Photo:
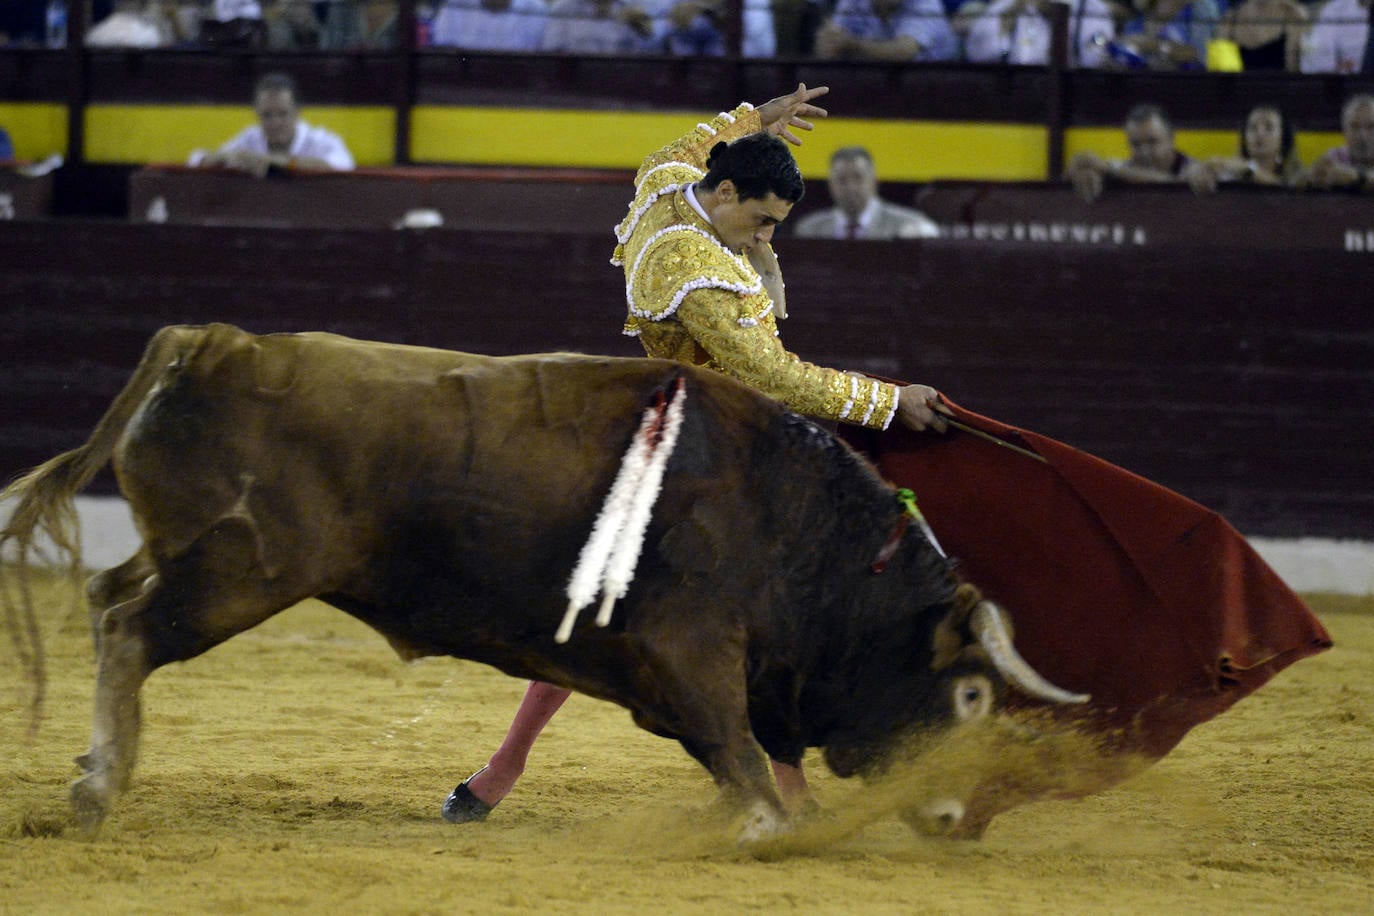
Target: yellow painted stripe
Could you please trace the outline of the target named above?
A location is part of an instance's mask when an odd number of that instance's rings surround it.
[[[184,162],[195,149],[213,149],[256,120],[250,106],[94,105],[87,108],[85,121],[87,161],[102,163]],[[343,137],[359,165],[385,165],[393,162],[395,118],[393,109],[382,107],[310,107],[301,114],[309,123],[328,128]]]
[[[56,152],[67,156],[68,139],[67,122],[67,110],[64,105],[51,103],[32,103],[0,102],[0,123],[10,135],[15,151],[16,158],[23,160],[40,160]]]
[[[891,181],[924,181],[941,178],[956,179],[1034,180],[1044,177],[1049,133],[1041,126],[1008,124],[850,119],[835,119],[817,127],[817,142],[799,150],[799,160],[807,177],[825,177],[830,153],[842,146],[855,145],[867,147],[873,155],[881,179]]]
[[[678,136],[714,112],[624,112],[431,106],[418,106],[411,115],[412,158],[417,162],[634,169],[648,152]],[[937,179],[1045,180],[1048,132],[1037,125],[833,118],[821,123],[794,152],[807,178],[823,178],[831,151],[845,145],[864,145],[872,151],[884,181],[925,181]],[[183,162],[197,148],[214,148],[254,121],[249,106],[92,105],[86,111],[86,158],[97,163]],[[361,165],[385,165],[393,163],[394,111],[385,107],[317,107],[306,109],[304,118],[341,134]],[[33,159],[67,149],[65,106],[39,103],[0,103],[0,121],[11,133],[19,157]],[[1118,158],[1129,154],[1120,126],[1070,128],[1065,137],[1066,158],[1083,149]],[[1228,155],[1236,152],[1236,132],[1227,130],[1180,130],[1179,147],[1196,156]],[[1302,161],[1308,162],[1344,140],[1338,132],[1300,133],[1297,144]]]
[[[1327,150],[1346,144],[1343,135],[1339,132],[1320,132],[1316,133],[1299,133],[1295,139],[1295,144],[1301,163],[1310,164],[1323,155]]]
[[[614,168],[635,168],[648,152],[685,133],[696,122],[706,120],[712,113],[636,113],[417,106],[412,115],[412,157],[416,162]],[[851,119],[828,119],[795,150],[800,167],[807,177],[824,177],[831,151],[845,145],[865,145],[872,151],[884,180],[917,181],[938,177],[963,178],[1033,179],[1043,176],[1046,151],[1046,131],[1038,126]]]

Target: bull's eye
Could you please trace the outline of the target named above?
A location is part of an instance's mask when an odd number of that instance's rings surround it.
[[[950,686],[953,709],[958,721],[970,721],[982,718],[992,711],[993,691],[990,681],[982,675],[965,675],[951,680]]]

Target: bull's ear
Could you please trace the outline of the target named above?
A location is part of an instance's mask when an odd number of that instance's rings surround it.
[[[932,653],[931,670],[940,671],[952,664],[959,658],[966,645],[972,641],[966,632],[967,621],[973,609],[983,599],[977,588],[968,584],[961,584],[957,589],[945,615],[935,626],[932,637]]]

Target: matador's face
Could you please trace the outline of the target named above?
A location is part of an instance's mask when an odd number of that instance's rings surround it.
[[[740,199],[732,182],[728,179],[722,181],[703,204],[711,218],[714,227],[725,246],[735,253],[747,255],[752,249],[769,243],[777,225],[787,217],[794,205],[771,192],[764,198]]]

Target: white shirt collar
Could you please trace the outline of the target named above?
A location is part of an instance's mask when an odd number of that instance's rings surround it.
[[[688,186],[684,193],[686,199],[689,204],[695,211],[699,215],[710,225],[714,228],[714,224],[710,217],[701,205],[695,194],[695,183]]]
[[[877,197],[875,196],[869,200],[864,209],[860,214],[858,218],[858,222],[861,228],[866,230],[872,223],[876,217],[879,206]]]

